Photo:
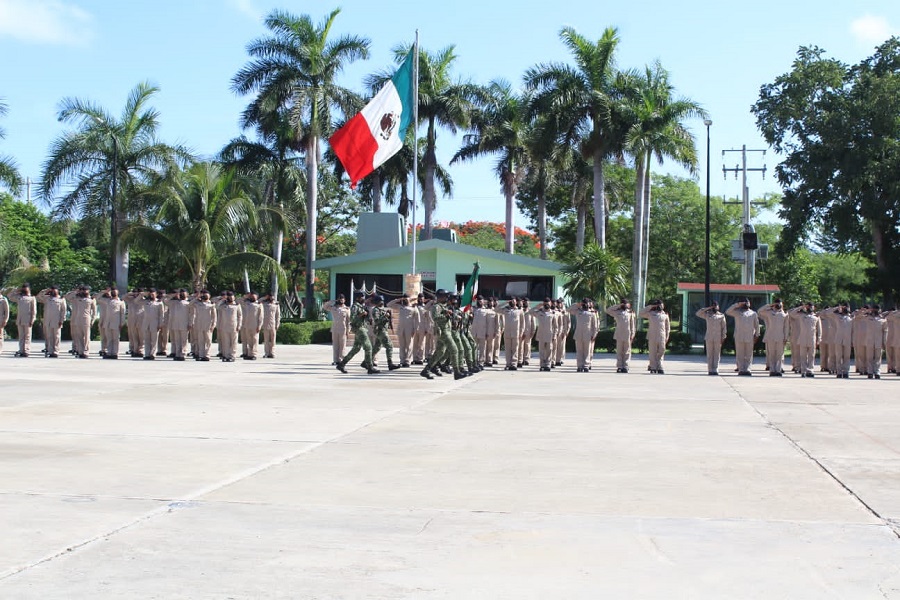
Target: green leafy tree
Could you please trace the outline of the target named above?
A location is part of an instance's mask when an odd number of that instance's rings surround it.
[[[620,152],[624,137],[624,128],[617,110],[621,89],[616,86],[617,75],[614,58],[619,39],[616,28],[607,28],[595,44],[569,26],[560,30],[560,38],[572,53],[575,65],[557,63],[541,64],[531,68],[525,73],[525,82],[528,90],[534,92],[533,114],[546,116],[554,120],[556,130],[560,132],[565,145],[579,145],[582,153],[591,160],[593,172],[593,188],[594,228],[596,244],[602,248],[606,247],[606,229],[607,207],[605,194],[604,169],[605,159]]]
[[[424,176],[423,186],[424,226],[421,239],[431,239],[433,230],[433,214],[436,208],[437,196],[436,184],[438,180],[437,141],[437,131],[440,126],[455,135],[459,129],[468,126],[481,90],[478,85],[452,78],[452,68],[457,58],[454,46],[448,46],[434,54],[419,48],[419,83],[418,116],[420,124],[426,124],[425,147],[420,166]],[[398,64],[403,60],[412,46],[394,48]],[[445,187],[443,195],[450,196]]]
[[[14,194],[18,194],[23,184],[22,178],[18,171],[15,161],[10,157],[0,155],[0,184],[4,185]],[[0,100],[0,116],[5,116],[8,111],[8,105],[4,102]],[[5,131],[0,127],[0,140],[5,139]]]
[[[631,77],[636,92],[628,96],[633,122],[627,133],[626,147],[635,160],[634,240],[632,258],[633,291],[636,305],[643,306],[646,298],[647,274],[649,257],[651,196],[652,183],[650,166],[654,157],[661,164],[667,159],[672,159],[692,171],[698,165],[693,136],[684,124],[685,119],[696,117],[707,117],[705,111],[695,102],[686,98],[676,97],[667,71],[657,62],[642,73]]]
[[[233,276],[247,270],[281,274],[281,268],[273,258],[260,252],[244,249],[256,239],[261,215],[266,210],[255,205],[248,196],[243,185],[233,172],[225,170],[213,163],[197,163],[184,172],[172,174],[160,193],[158,208],[150,225],[134,224],[123,233],[124,239],[154,256],[170,257],[183,272],[194,290],[205,288],[211,271]]]
[[[604,306],[615,302],[625,294],[628,287],[628,266],[621,258],[595,244],[591,243],[586,246],[581,254],[563,267],[562,272],[568,279],[564,287],[570,298],[590,297],[600,301]]]
[[[464,135],[462,146],[453,157],[451,163],[469,161],[485,155],[497,155],[495,173],[500,181],[502,192],[505,198],[506,228],[505,251],[511,254],[515,252],[515,197],[524,174],[528,159],[529,122],[526,114],[527,100],[515,92],[507,81],[497,80],[487,86],[485,102],[473,113],[472,132]]]
[[[315,274],[312,265],[316,258],[317,243],[320,141],[333,131],[335,110],[349,115],[357,105],[356,94],[337,84],[337,75],[351,62],[369,57],[369,39],[348,35],[335,38],[330,34],[340,9],[335,9],[316,26],[308,15],[297,16],[276,9],[264,21],[272,35],[252,41],[246,49],[253,60],[241,69],[232,80],[232,89],[239,94],[257,93],[256,97],[243,113],[243,123],[249,124],[258,122],[271,112],[286,108],[298,138],[302,140],[307,171],[306,216],[307,239],[305,281],[307,306],[314,305]]]
[[[764,138],[784,158],[776,168],[777,177],[784,191],[780,216],[787,222],[778,250],[785,257],[808,240],[827,250],[860,253],[875,260],[874,280],[887,298],[900,290],[900,157],[900,52],[900,39],[894,37],[879,46],[873,55],[852,67],[825,56],[824,50],[816,47],[801,47],[790,71],[763,86],[752,110]]]
[[[76,129],[65,133],[53,142],[44,165],[40,193],[45,202],[53,206],[53,215],[58,218],[84,217],[105,220],[110,225],[110,279],[115,281],[120,289],[128,289],[129,252],[127,244],[121,243],[120,235],[130,223],[140,221],[147,207],[142,199],[148,185],[161,173],[190,158],[189,154],[183,147],[164,144],[157,139],[159,113],[147,105],[159,88],[142,82],[132,90],[118,120],[100,107],[84,100],[67,98],[62,101],[58,117],[61,122],[75,125]]]

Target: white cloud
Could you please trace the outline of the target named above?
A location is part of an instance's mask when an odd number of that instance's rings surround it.
[[[93,36],[93,16],[76,5],[58,0],[0,0],[0,37],[9,37],[30,43],[80,46],[87,44]]]
[[[255,7],[253,0],[228,0],[230,5],[239,12],[257,22],[261,21],[263,16],[261,12]]]
[[[852,21],[850,25],[850,30],[852,34],[859,43],[877,45],[885,41],[891,36],[896,34],[897,30],[891,25],[885,17],[877,16],[867,14]]]

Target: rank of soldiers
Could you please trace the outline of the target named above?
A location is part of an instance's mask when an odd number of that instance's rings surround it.
[[[416,365],[426,380],[452,373],[457,380],[499,365],[502,348],[505,370],[516,371],[530,365],[533,345],[537,343],[539,370],[548,372],[564,364],[567,337],[574,338],[576,372],[590,372],[601,316],[590,297],[568,306],[560,299],[547,298],[531,307],[527,298],[510,298],[503,304],[495,298],[475,297],[470,307],[461,306],[459,296],[438,289],[434,295],[403,296],[387,303],[383,296],[358,293],[349,307],[343,294],[322,306],[332,317],[333,363],[344,374],[351,359],[362,352],[361,366],[370,374],[378,374],[377,355],[383,348],[389,371]],[[263,358],[274,358],[276,334],[282,320],[278,300],[269,294],[223,292],[214,297],[205,289],[189,295],[185,290],[134,289],[121,297],[115,287],[94,293],[85,285],[63,294],[55,285],[33,294],[28,284],[0,291],[0,328],[9,321],[9,301],[17,304],[18,349],[13,356],[27,358],[31,353],[31,337],[40,304],[43,308],[44,357],[59,358],[62,323],[69,320],[72,343],[70,353],[79,358],[89,358],[93,322],[99,321],[101,357],[116,360],[120,353],[120,331],[127,326],[128,338],[126,354],[134,358],[209,361],[214,331],[218,342],[216,358],[233,363],[241,345],[241,359],[257,360],[261,332],[263,339]],[[882,360],[886,354],[888,373],[900,374],[900,310],[883,311],[877,303],[852,310],[848,302],[819,310],[810,302],[787,310],[779,298],[755,311],[746,297],[722,312],[717,304],[698,309],[696,316],[706,322],[705,344],[708,374],[717,376],[727,329],[726,316],[734,322],[735,370],[739,376],[752,376],[753,350],[764,329],[765,369],[771,377],[784,376],[785,349],[791,347],[791,370],[803,377],[814,377],[818,352],[820,371],[849,379],[852,355],[856,372],[870,379],[880,379]],[[626,298],[604,310],[614,324],[617,373],[628,373],[638,319],[646,320],[650,374],[665,374],[664,358],[671,324],[663,302],[656,299],[635,314]],[[390,331],[396,334],[399,356],[396,362]],[[352,347],[347,351],[347,339],[352,336]]]

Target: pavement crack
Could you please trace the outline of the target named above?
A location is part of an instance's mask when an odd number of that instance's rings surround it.
[[[813,463],[851,496],[868,512],[886,526],[896,537],[900,540],[900,530],[893,525],[890,520],[877,511],[852,489],[840,479],[840,477],[814,456],[782,429],[774,423],[739,391],[730,381],[725,381],[734,392],[750,409],[754,411],[767,427],[781,435],[795,449]]]

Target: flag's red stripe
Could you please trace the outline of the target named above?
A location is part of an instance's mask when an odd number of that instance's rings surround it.
[[[329,143],[350,177],[351,187],[355,188],[358,181],[373,171],[373,159],[378,147],[369,126],[360,112],[330,137]]]

